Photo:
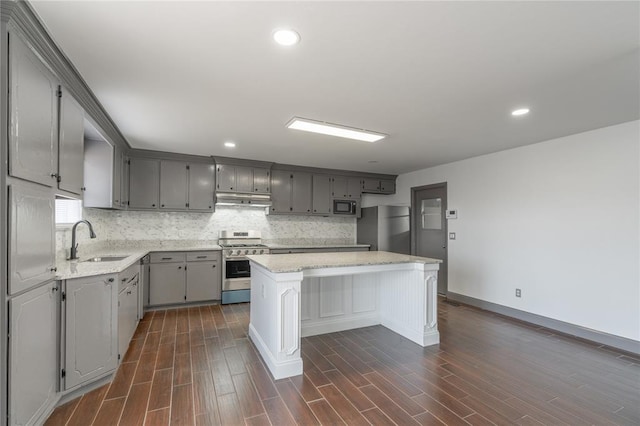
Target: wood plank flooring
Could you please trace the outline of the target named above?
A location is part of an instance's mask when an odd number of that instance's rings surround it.
[[[274,382],[247,336],[249,304],[218,305],[149,312],[140,324],[113,382],[57,408],[47,421],[46,425],[295,425],[413,425],[469,424],[474,425],[640,425],[640,357],[635,356],[466,306],[452,306],[439,301],[440,346],[422,348],[381,326],[377,326],[306,338],[302,342],[304,375]]]

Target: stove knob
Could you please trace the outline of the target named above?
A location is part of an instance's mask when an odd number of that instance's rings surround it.
[[[264,249],[260,249],[259,253],[262,254],[264,253]]]
[[[258,253],[256,252],[258,251],[254,249],[252,252],[254,254]]]
[[[228,255],[226,256],[231,256],[233,252],[232,250],[227,250],[226,254]]]
[[[244,250],[244,254],[246,255],[249,254],[249,250]]]
[[[235,255],[239,255],[240,254],[240,250],[236,250]]]

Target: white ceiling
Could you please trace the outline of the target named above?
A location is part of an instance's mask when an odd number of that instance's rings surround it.
[[[69,57],[133,147],[201,155],[219,155],[313,166],[387,173],[402,173],[640,118],[640,2],[336,2],[34,1],[30,2],[60,47]],[[374,144],[292,131],[284,126],[294,115],[382,132],[391,136]],[[270,35],[276,27],[292,27],[302,35],[301,44],[286,49],[275,44]],[[527,117],[513,118],[509,111],[524,104],[532,109]],[[233,150],[222,147],[227,139],[238,143]]]

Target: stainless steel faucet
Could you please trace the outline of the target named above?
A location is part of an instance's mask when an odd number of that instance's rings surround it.
[[[72,230],[72,239],[70,252],[70,256],[69,260],[73,260],[78,259],[77,254],[77,249],[78,245],[76,242],[76,230],[77,226],[81,223],[85,223],[88,227],[90,232],[90,238],[96,238],[96,235],[94,231],[91,223],[87,220],[80,220],[73,225]]]

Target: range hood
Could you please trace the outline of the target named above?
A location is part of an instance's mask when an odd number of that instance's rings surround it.
[[[264,208],[272,205],[271,197],[270,194],[237,193],[235,192],[216,192],[216,205],[225,206],[248,207]]]

